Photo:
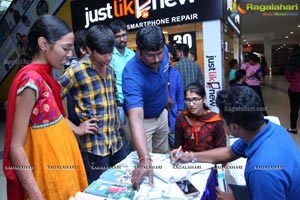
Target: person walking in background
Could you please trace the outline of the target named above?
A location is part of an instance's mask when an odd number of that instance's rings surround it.
[[[223,163],[235,160],[241,157],[247,158],[247,161],[244,174],[249,197],[248,199],[280,199],[293,200],[300,199],[300,186],[299,182],[300,178],[300,154],[294,141],[284,128],[268,120],[265,120],[263,113],[260,108],[262,106],[260,98],[254,90],[248,87],[242,86],[240,87],[231,87],[226,89],[220,90],[217,94],[216,104],[219,109],[219,114],[223,121],[226,132],[231,135],[240,138],[230,147],[222,147],[200,152],[194,152],[194,154],[181,152],[176,155],[176,150],[171,151],[171,155],[173,162],[189,162],[193,160],[198,162]],[[224,193],[217,187],[217,199],[234,199],[234,193]]]
[[[114,49],[112,57],[111,63],[110,63],[114,70],[116,75],[116,79],[118,94],[118,107],[121,125],[120,132],[122,136],[124,143],[127,144],[127,140],[124,134],[123,127],[124,129],[124,110],[123,106],[124,98],[122,88],[122,73],[125,66],[128,61],[135,55],[134,51],[128,48],[127,47],[128,38],[128,34],[125,22],[124,22],[120,20],[115,20],[109,24],[109,26],[113,32],[115,38]],[[130,150],[129,148],[128,151]]]
[[[178,149],[181,145],[184,153],[185,151],[196,152],[207,150],[219,147],[226,147],[226,136],[222,121],[218,114],[211,111],[205,104],[206,100],[206,96],[205,89],[199,82],[195,82],[189,84],[186,88],[184,94],[185,96],[184,101],[186,105],[187,109],[177,117],[175,129],[175,143],[174,147]]]
[[[88,178],[89,183],[97,179],[108,167],[113,166],[121,161],[127,156],[119,130],[120,126],[117,104],[118,97],[117,92],[115,74],[113,69],[109,64],[111,60],[114,46],[114,35],[110,28],[103,25],[96,25],[89,28],[86,34],[86,47],[88,54],[68,69],[61,77],[59,81],[62,87],[62,95],[70,93],[75,102],[76,109],[75,110],[81,122],[79,127],[75,126],[72,127],[75,133],[85,121],[96,126],[97,130],[88,130],[93,134],[85,134],[80,137],[80,146]]]
[[[229,62],[230,69],[231,69],[229,73],[229,82],[235,78],[235,74],[236,70],[238,70],[239,67],[238,62],[236,59],[231,59]]]
[[[28,53],[31,57],[31,63],[22,68],[17,74],[14,79],[9,92],[5,140],[3,160],[3,165],[4,173],[7,179],[7,196],[9,200],[23,199],[27,198],[32,199],[67,199],[75,195],[76,192],[84,190],[87,186],[87,182],[86,175],[77,142],[66,119],[60,93],[60,87],[54,78],[50,75],[53,68],[60,69],[67,58],[72,56],[73,48],[74,35],[65,21],[50,15],[43,15],[36,20],[30,30],[28,36]]]
[[[285,73],[286,78],[289,83],[288,93],[290,102],[290,128],[287,129],[288,132],[295,134],[297,134],[297,125],[298,115],[300,104],[300,46],[295,46],[292,50],[289,55]]]
[[[262,103],[262,109],[265,116],[267,116],[267,109],[265,106],[261,88],[260,84],[260,80],[262,75],[261,71],[261,67],[258,61],[259,57],[252,53],[248,53],[247,56],[247,62],[243,64],[242,63],[241,69],[242,69],[246,70],[247,74],[246,72],[247,79],[246,82],[250,88],[254,89],[261,99]]]
[[[184,97],[182,85],[182,81],[181,76],[178,70],[177,70],[173,67],[171,67],[172,63],[172,61],[176,59],[177,55],[176,50],[173,45],[168,45],[169,63],[170,67],[169,68],[169,74],[168,85],[169,95],[173,103],[173,107],[169,111],[168,115],[169,125],[170,130],[168,138],[169,140],[169,146],[171,150],[174,148],[174,144],[175,134],[174,135],[175,123],[176,119],[178,116],[184,109]]]
[[[176,48],[178,59],[179,57],[179,61],[174,67],[180,72],[183,84],[183,88],[186,88],[187,85],[192,82],[197,82],[203,85],[204,84],[201,70],[199,65],[196,63],[192,61],[187,58],[189,52],[189,48],[187,44],[176,44],[175,48]]]
[[[145,26],[137,31],[136,36],[136,46],[137,44],[136,54],[126,65],[123,71],[122,81],[122,85],[124,97],[124,108],[126,115],[124,129],[126,136],[136,150],[139,158],[139,165],[137,169],[132,172],[132,182],[135,188],[138,189],[142,179],[145,176],[149,177],[149,183],[153,186],[153,170],[149,152],[160,153],[167,153],[169,149],[168,142],[168,135],[169,131],[168,122],[168,113],[166,108],[168,107],[168,93],[167,88],[169,61],[168,54],[168,50],[165,44],[165,37],[160,27],[156,26]]]

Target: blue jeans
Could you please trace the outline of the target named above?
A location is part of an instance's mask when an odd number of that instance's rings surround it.
[[[124,125],[124,119],[125,121],[124,116],[124,111],[123,107],[118,107],[119,115],[121,126],[122,129]]]
[[[117,152],[115,154],[111,154],[106,156],[100,156],[87,152],[81,152],[82,154],[84,164],[89,184],[95,180],[97,180],[101,174],[112,166],[113,166],[125,159],[127,155],[124,144],[121,149]]]

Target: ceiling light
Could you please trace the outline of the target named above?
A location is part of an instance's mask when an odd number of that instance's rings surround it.
[[[300,28],[300,25],[297,25],[298,28]]]
[[[286,36],[284,37],[287,39],[290,37]]]
[[[292,32],[291,30],[290,34],[294,34],[293,30]]]

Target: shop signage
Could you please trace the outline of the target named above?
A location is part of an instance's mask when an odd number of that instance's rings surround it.
[[[187,44],[191,50],[192,49],[195,50],[196,53],[196,32],[194,31],[190,32],[184,32],[173,34],[169,34],[168,37],[170,44],[174,44],[179,43]]]
[[[238,34],[240,34],[240,28],[241,20],[240,22],[241,16],[241,14],[239,10],[239,0],[224,0],[224,20],[225,24],[229,24],[230,27]]]
[[[203,40],[204,50],[204,72],[206,92],[206,104],[214,111],[219,112],[216,106],[216,102],[217,92],[222,89],[224,84],[223,65],[222,61],[223,59],[222,55],[221,38],[221,20],[214,20],[212,21],[203,22],[203,37],[206,40]]]
[[[190,47],[188,48],[194,50],[194,52],[197,52],[196,37],[196,32],[194,31],[190,32],[184,32],[173,34],[169,34],[168,37],[169,43],[172,44],[181,43],[186,44]],[[195,59],[197,59],[197,54],[195,54]]]
[[[109,24],[112,20],[121,19],[128,25],[128,31],[134,31],[148,25],[169,26],[173,25],[190,23],[209,20],[220,19],[222,18],[222,1],[216,0],[211,0],[207,1],[201,0],[112,0],[100,0],[102,1],[88,0],[83,1],[79,0],[71,1],[71,7],[73,26],[73,30],[86,29],[95,24]]]

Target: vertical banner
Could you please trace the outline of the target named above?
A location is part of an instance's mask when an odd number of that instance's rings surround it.
[[[217,92],[223,88],[224,84],[223,66],[222,41],[222,37],[221,33],[222,33],[221,20],[213,20],[209,21],[203,22],[203,38],[206,38],[203,40],[204,46],[204,72],[206,92],[206,103],[212,111],[218,112],[218,108],[216,106],[216,102]]]
[[[194,31],[190,32],[184,32],[173,34],[169,34],[168,37],[170,44],[183,43],[188,45],[190,49],[192,49],[196,52],[197,52],[196,37],[196,32]],[[197,56],[197,55],[198,54],[194,55]]]

